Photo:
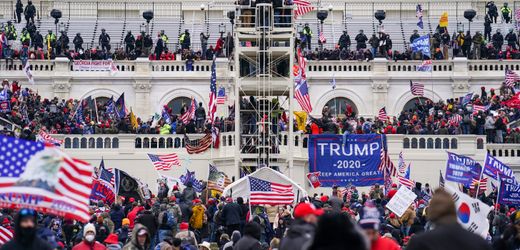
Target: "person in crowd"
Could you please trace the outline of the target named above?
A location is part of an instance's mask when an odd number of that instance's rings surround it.
[[[244,228],[243,232],[244,234],[233,247],[234,250],[261,250],[262,246],[260,242],[261,233],[262,229],[260,225],[256,222],[252,221],[254,222],[249,222],[244,225]]]
[[[167,35],[166,35],[164,30],[161,30],[159,34],[160,39],[163,41],[164,50],[167,50],[168,48],[168,44],[169,40]]]
[[[487,14],[494,23],[497,23],[498,11],[497,7],[494,2],[495,1],[490,1],[486,3],[486,7],[488,10],[487,9]]]
[[[468,30],[466,34],[463,38],[462,50],[464,57],[470,57],[471,47],[472,41],[472,37],[469,30]]]
[[[344,30],[342,35],[341,35],[339,39],[338,44],[340,50],[350,50],[351,42],[350,36],[349,35],[347,31],[348,30]]]
[[[282,250],[301,249],[305,249],[304,247],[309,245],[314,236],[316,228],[316,224],[319,216],[321,216],[324,212],[324,210],[316,208],[313,204],[309,203],[300,203],[295,207],[294,212],[294,221],[290,225],[286,232],[285,237],[281,240],[279,249]]]
[[[35,23],[34,20],[34,18],[36,14],[36,8],[33,4],[32,1],[29,0],[26,7],[25,8],[24,12],[25,18],[27,22],[27,24],[30,22]]]
[[[311,250],[332,249],[342,249],[363,250],[367,249],[366,242],[362,234],[362,233],[347,215],[338,213],[332,213],[328,214],[321,216],[318,222],[315,235],[311,245],[307,248],[292,248],[295,249],[307,249]]]
[[[305,23],[303,30],[303,35],[305,38],[305,43],[309,51],[311,50],[312,32],[311,28],[310,28],[308,23]]]
[[[375,58],[377,54],[377,50],[379,46],[379,39],[376,35],[375,32],[370,39],[368,41],[371,46],[371,50],[373,58],[374,56]]]
[[[505,37],[506,42],[507,40],[507,44],[511,49],[516,50],[516,45],[518,41],[517,36],[512,27],[511,29],[510,27],[509,32]]]
[[[226,37],[224,46],[225,46],[226,56],[229,60],[230,59],[232,58],[235,45],[234,44],[234,40],[232,35],[231,32],[228,32],[227,37]]]
[[[145,250],[150,249],[152,236],[151,238],[150,233],[147,227],[143,225],[138,223],[133,229],[131,239],[122,249],[125,250]]]
[[[495,33],[496,34],[493,34],[491,41],[492,41],[493,47],[499,51],[503,50],[502,49],[502,46],[504,42],[504,38],[502,34],[500,29],[497,29]]]
[[[94,224],[88,223],[90,224],[86,224],[83,228],[83,241],[72,248],[72,250],[105,250],[106,248],[104,245],[96,240],[96,228]]]
[[[356,50],[366,49],[366,43],[368,40],[368,39],[364,33],[364,31],[363,30],[359,30],[359,34],[357,35],[356,35],[355,39],[357,44],[356,46]]]
[[[485,16],[484,25],[484,40],[489,41],[491,41],[491,36],[492,28],[491,26],[492,22],[489,16],[487,15]]]
[[[99,36],[98,43],[101,48],[102,51],[106,53],[107,52],[109,52],[111,48],[110,43],[111,39],[109,34],[108,34],[104,28],[101,29],[101,33]]]
[[[502,15],[502,22],[509,23],[511,22],[511,19],[512,11],[510,7],[508,7],[508,3],[506,1],[501,8],[500,10]]]
[[[20,41],[22,44],[23,45],[29,46],[31,42],[31,36],[29,32],[28,33],[27,28],[23,28],[20,37]]]
[[[175,238],[181,239],[182,245],[187,246],[187,245],[196,246],[198,245],[195,233],[193,231],[189,230],[189,224],[186,222],[181,222],[179,226],[179,231],[175,236]]]
[[[484,42],[484,39],[480,31],[477,31],[475,35],[474,35],[472,39],[473,43],[473,50],[472,55],[473,53],[473,58],[478,60],[479,59],[481,58],[481,49]]]
[[[228,235],[232,235],[234,231],[239,230],[240,228],[242,213],[243,212],[241,208],[237,203],[233,202],[231,198],[229,198],[227,203],[224,206],[222,210],[221,217],[221,224],[226,226]]]
[[[122,248],[122,246],[118,240],[118,235],[113,233],[109,235],[108,236],[104,241],[107,250],[121,250]]]
[[[429,221],[431,221],[434,225],[433,230],[411,237],[411,238],[406,249],[409,250],[460,249],[490,250],[491,248],[483,238],[462,228],[457,221],[457,214],[452,195],[442,189],[436,189],[429,205],[427,216]]]
[[[146,209],[136,217],[136,223],[143,225],[146,229],[150,242],[153,245],[157,243],[155,238],[158,227],[157,219],[156,218],[152,211],[152,207],[148,204],[145,204],[144,208]]]
[[[15,226],[13,238],[9,241],[0,247],[1,250],[13,250],[17,249],[38,250],[52,250],[51,246],[45,241],[36,235],[37,229],[37,212],[31,209],[24,208],[19,211],[16,216],[15,221]]]
[[[200,35],[201,48],[202,56],[203,59],[210,59],[212,58],[207,58],[206,56],[208,44],[208,40],[210,36],[209,34],[204,34],[204,32],[201,32]]]
[[[21,0],[17,0],[15,7],[16,19],[17,23],[21,23],[21,15],[24,11],[23,6],[23,4]]]
[[[135,45],[136,41],[131,31],[128,31],[124,39],[124,42],[126,46],[125,49],[125,53],[128,54],[134,50],[135,49]]]
[[[369,242],[370,248],[372,250],[399,250],[400,248],[398,244],[393,240],[385,237],[381,237],[379,230],[380,228],[380,212],[376,207],[373,201],[367,201],[362,211],[361,217],[359,221],[359,225],[363,230]]]
[[[182,50],[189,50],[191,44],[191,40],[189,30],[187,29],[180,35],[179,40],[179,42],[181,45]]]
[[[82,37],[80,33],[77,33],[73,40],[74,48],[76,52],[83,51],[83,47],[82,47],[84,42]]]

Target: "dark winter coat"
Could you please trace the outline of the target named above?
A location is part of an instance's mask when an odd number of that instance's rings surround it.
[[[222,211],[221,220],[222,220],[222,224],[227,226],[240,224],[241,219],[242,215],[242,210],[240,206],[236,203],[229,203],[224,206],[224,207]]]
[[[114,230],[121,228],[123,218],[125,217],[124,212],[120,206],[118,205],[114,205],[114,207],[111,211],[110,213],[110,217],[114,224]]]
[[[158,227],[158,223],[157,220],[154,215],[150,210],[147,210],[137,217],[136,222],[137,223],[144,225],[149,231],[150,233],[150,237],[151,235],[152,239],[156,232]]]
[[[462,228],[456,221],[454,224],[440,225],[433,230],[420,234],[418,234],[411,239],[406,250],[435,250],[439,249],[448,250],[458,250],[462,249],[481,250],[491,250],[491,246],[481,237]]]
[[[235,244],[233,249],[236,250],[261,250],[264,248],[262,248],[260,243],[259,240],[256,239],[248,235],[247,235],[243,237]]]
[[[305,222],[301,220],[296,219],[290,226],[286,233],[286,236],[281,240],[279,250],[306,249],[303,247],[309,246],[314,236],[315,230],[314,226]]]

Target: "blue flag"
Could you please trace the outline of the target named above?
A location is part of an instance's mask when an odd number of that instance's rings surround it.
[[[170,124],[171,124],[170,116],[167,111],[165,107],[163,107],[162,112],[162,118],[163,118],[165,123]]]
[[[498,202],[499,204],[512,205],[516,205],[514,206],[520,205],[520,185],[519,185],[515,183],[509,183],[503,179],[500,182],[500,188],[498,198]]]
[[[428,57],[431,58],[429,43],[429,35],[425,35],[415,39],[411,45],[413,52],[421,52],[423,55]]]
[[[462,104],[464,106],[470,102],[471,102],[472,96],[473,96],[473,92],[469,92],[471,93],[468,93],[463,97]]]
[[[482,171],[482,166],[477,162],[473,159],[469,157],[461,155],[458,155],[454,153],[448,152],[448,157],[446,169],[446,180],[447,180],[463,184],[467,186],[471,185],[473,178],[480,179],[480,175]]]
[[[423,12],[421,4],[417,4],[416,9],[416,16],[418,19],[418,21],[417,26],[421,29],[423,29]]]
[[[126,109],[124,97],[124,93],[122,93],[120,97],[117,100],[115,104],[117,112],[118,115],[120,119],[122,119],[126,117],[127,113],[126,114]]]
[[[494,157],[489,154],[487,154],[487,155],[484,166],[484,173],[494,179],[499,180],[499,177],[500,178],[509,182],[510,183],[517,183],[513,170],[509,167]]]
[[[193,172],[192,172],[187,169],[186,170],[186,174],[180,176],[180,180],[183,185],[188,186],[186,185],[191,184],[193,188],[194,188],[196,192],[202,192],[202,191],[204,187],[202,183],[198,180],[196,179],[194,170]]]

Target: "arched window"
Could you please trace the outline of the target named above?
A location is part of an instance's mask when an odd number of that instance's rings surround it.
[[[418,104],[424,103],[428,101],[430,101],[430,99],[422,97],[416,97],[410,100],[404,105],[403,110],[404,111],[412,111],[416,110]]]
[[[180,112],[184,104],[185,104],[188,108],[191,102],[191,98],[185,97],[179,97],[175,98],[168,103],[167,106],[172,109],[172,113],[175,114],[179,115],[181,112]],[[197,105],[198,107],[198,104]]]
[[[329,109],[330,114],[335,117],[340,116],[344,116],[348,104],[352,109],[353,114],[358,114],[358,111],[356,105],[349,99],[342,97],[337,97],[328,101],[326,105]]]

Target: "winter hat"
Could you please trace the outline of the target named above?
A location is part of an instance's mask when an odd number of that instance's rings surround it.
[[[188,230],[189,224],[185,222],[182,222],[179,227],[180,230]]]
[[[124,218],[122,221],[122,225],[130,225],[130,220],[128,218]]]
[[[380,218],[379,220],[380,214],[379,212],[372,201],[366,201],[365,206],[362,210],[361,218],[359,221],[361,228],[366,229],[370,229],[379,230]]]
[[[94,225],[90,223],[89,223],[85,225],[83,231],[83,236],[87,236],[85,235],[89,232],[94,232],[92,233],[96,234],[96,230]]]
[[[307,215],[312,214],[319,216],[323,214],[325,212],[321,209],[317,209],[313,204],[309,203],[301,203],[297,205],[294,210],[294,217],[297,218],[301,218]]]
[[[117,244],[119,243],[118,239],[118,235],[114,233],[110,234],[109,234],[105,240],[104,243],[109,244]]]
[[[211,250],[211,244],[208,242],[204,241],[203,243],[199,244],[199,250],[201,247],[204,248],[208,250]]]

